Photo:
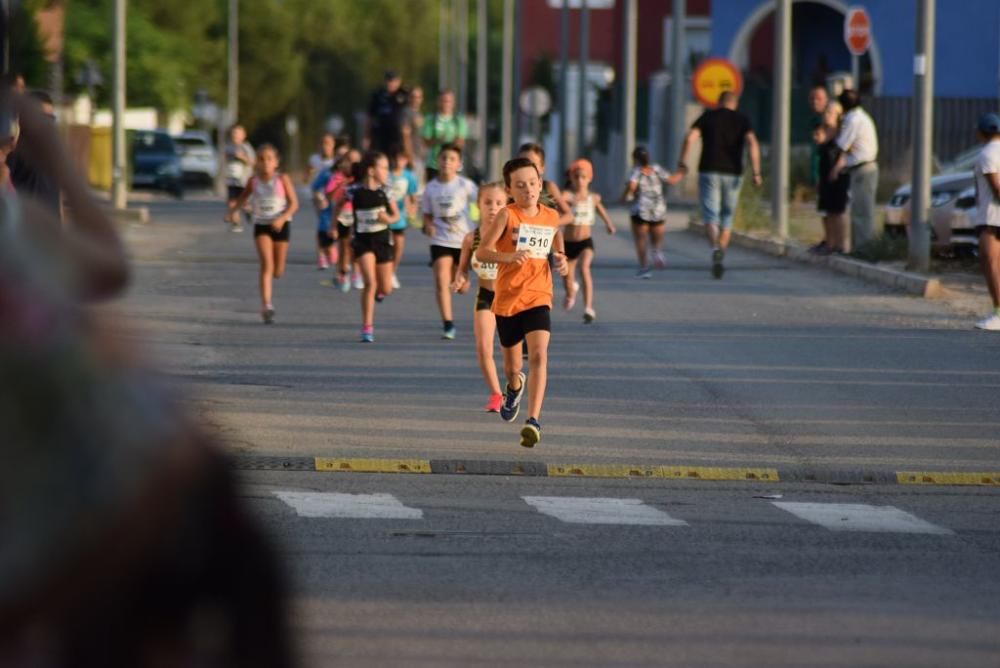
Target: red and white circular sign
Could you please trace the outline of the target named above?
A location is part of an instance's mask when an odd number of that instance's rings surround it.
[[[844,30],[844,39],[847,47],[852,55],[860,56],[867,52],[871,44],[871,22],[867,11],[862,7],[850,7],[845,15]]]

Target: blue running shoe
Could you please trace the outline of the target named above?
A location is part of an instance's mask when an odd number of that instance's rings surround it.
[[[454,326],[450,326],[444,330],[441,338],[447,340],[454,340],[456,337],[457,331]]]
[[[375,339],[374,338],[373,328],[363,328],[361,332],[360,339],[360,343],[373,343]]]
[[[541,440],[541,426],[535,418],[529,417],[520,432],[520,445],[529,449]]]
[[[500,414],[502,419],[507,422],[511,422],[515,420],[519,411],[519,405],[525,389],[526,381],[526,376],[524,372],[519,372],[520,387],[516,390],[511,389],[508,382],[505,391],[504,402],[500,409]]]

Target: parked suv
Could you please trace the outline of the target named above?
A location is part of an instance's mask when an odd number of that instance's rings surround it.
[[[133,188],[151,188],[165,191],[180,199],[183,195],[182,172],[178,148],[169,133],[159,130],[140,130],[133,133],[132,150],[132,175],[131,184]]]
[[[180,161],[184,182],[189,183],[210,184],[214,181],[218,168],[218,158],[208,133],[201,131],[187,131],[173,139],[181,151]]]

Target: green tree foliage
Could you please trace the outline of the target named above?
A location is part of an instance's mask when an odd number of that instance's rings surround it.
[[[9,30],[11,71],[22,74],[29,88],[45,88],[48,83],[48,65],[44,48],[35,18],[35,12],[43,6],[42,0],[29,0],[15,7],[10,17],[10,25]]]

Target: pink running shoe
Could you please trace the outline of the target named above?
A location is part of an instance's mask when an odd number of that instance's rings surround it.
[[[499,413],[503,400],[503,394],[492,394],[484,407],[485,412]]]
[[[318,270],[326,270],[329,266],[328,260],[326,254],[321,251],[318,255],[317,266]]]

